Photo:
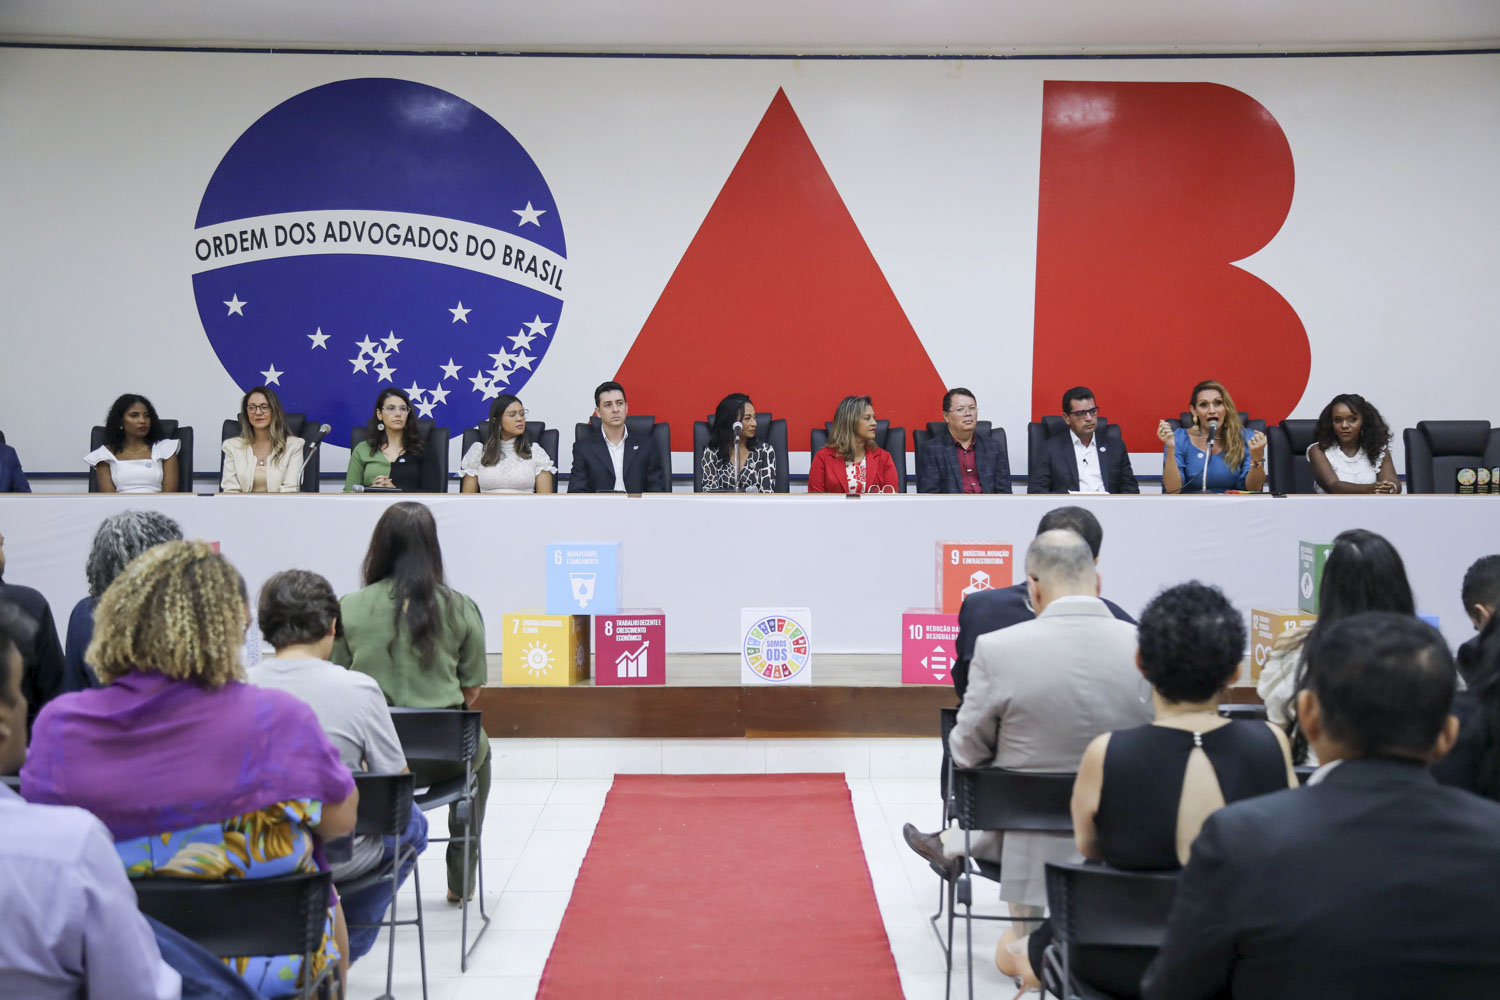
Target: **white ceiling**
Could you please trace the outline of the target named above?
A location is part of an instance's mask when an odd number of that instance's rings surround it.
[[[233,46],[733,53],[1016,53],[1340,50],[1500,46],[1500,0],[923,0],[756,0],[746,3],[675,0],[545,0],[527,3],[475,0],[175,0],[0,0],[0,40],[102,43]]]

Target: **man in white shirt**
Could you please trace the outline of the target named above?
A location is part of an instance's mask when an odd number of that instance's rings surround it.
[[[671,459],[658,453],[649,431],[653,424],[650,417],[637,418],[637,434],[632,437],[628,425],[628,406],[623,386],[610,380],[595,389],[597,427],[588,426],[574,443],[573,461],[569,476],[568,492],[624,492],[628,493],[671,492],[665,465]]]
[[[1029,457],[1028,493],[1140,493],[1120,433],[1105,434],[1098,418],[1098,407],[1091,389],[1079,386],[1065,391],[1062,402],[1062,414],[1069,433],[1046,438],[1038,453]]]

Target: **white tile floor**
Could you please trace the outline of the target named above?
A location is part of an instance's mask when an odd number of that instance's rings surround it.
[[[442,847],[435,844],[419,862],[425,915],[430,1000],[503,1000],[533,997],[614,773],[698,773],[816,771],[845,773],[872,883],[906,997],[923,999],[944,997],[944,955],[926,919],[936,906],[938,879],[906,846],[900,830],[908,820],[931,832],[941,818],[936,779],[940,756],[935,740],[494,740],[495,772],[483,839],[487,907],[495,918],[464,974],[459,971],[459,909],[446,905]],[[976,996],[1009,998],[1015,991],[994,967],[992,957],[1002,924],[981,920],[975,924]],[[397,935],[394,995],[403,1000],[421,997],[415,928],[400,928]],[[387,950],[385,937],[352,969],[349,994],[355,1000],[368,1000],[384,990]],[[975,890],[984,910],[999,911],[996,886],[978,879]],[[961,921],[953,996],[965,996]],[[413,887],[409,879],[399,902],[404,917],[412,915]],[[436,833],[445,826],[441,812],[430,814]]]

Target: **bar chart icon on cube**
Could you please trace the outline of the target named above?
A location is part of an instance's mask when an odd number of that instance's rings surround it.
[[[660,609],[622,609],[619,613],[594,617],[595,685],[661,685],[666,683],[665,613]]]

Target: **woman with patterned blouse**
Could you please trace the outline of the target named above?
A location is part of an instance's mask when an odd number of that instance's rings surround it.
[[[702,492],[774,492],[776,479],[776,454],[768,442],[756,442],[757,422],[754,403],[743,393],[731,393],[719,403],[709,430],[709,442],[702,454]]]

